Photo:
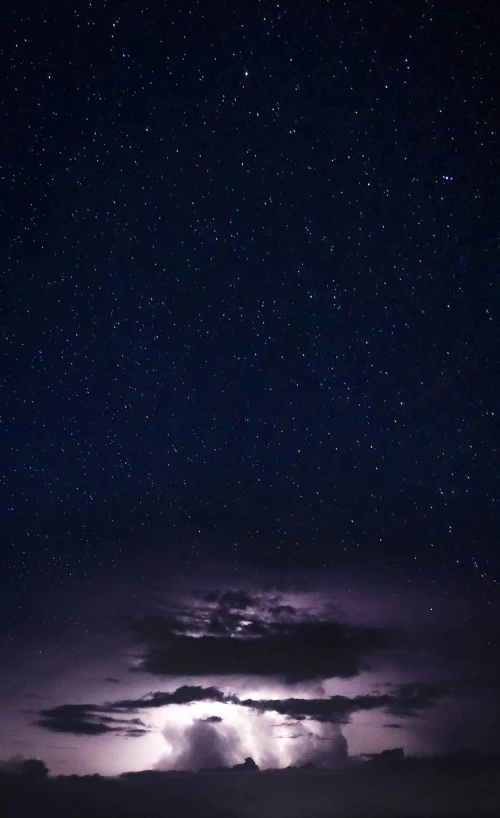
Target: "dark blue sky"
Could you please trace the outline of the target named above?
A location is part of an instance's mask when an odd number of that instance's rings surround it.
[[[306,536],[309,558],[311,534],[324,555],[346,548],[350,559],[401,559],[401,548],[430,568],[478,560],[486,571],[494,558],[494,476],[498,251],[498,143],[495,137],[494,50],[488,27],[491,4],[417,4],[412,8],[314,4],[307,11],[264,4],[175,7],[81,4],[71,12],[35,6],[11,11],[4,50],[6,122],[2,158],[5,211],[3,221],[3,424],[7,455],[3,497],[7,509],[6,537],[14,574],[35,568],[66,573],[135,542],[184,524],[215,530],[227,525],[237,535],[267,533],[276,546]]]
[[[494,2],[336,3],[82,3],[12,5],[2,20],[3,130],[1,155],[2,336],[3,536],[1,580],[8,644],[29,626],[33,589],[46,593],[101,582],[113,569],[135,578],[144,562],[171,563],[182,557],[252,570],[338,567],[364,575],[391,567],[391,576],[455,584],[490,599],[498,586],[498,430],[495,417],[498,401],[498,59],[494,32],[497,14]]]

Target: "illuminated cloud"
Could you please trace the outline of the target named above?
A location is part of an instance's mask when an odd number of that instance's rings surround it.
[[[158,764],[158,769],[196,770],[231,766],[239,761],[241,757],[241,742],[236,728],[225,725],[211,723],[204,719],[200,719],[185,727],[168,723],[163,730],[163,735],[171,749],[169,754],[162,757]]]

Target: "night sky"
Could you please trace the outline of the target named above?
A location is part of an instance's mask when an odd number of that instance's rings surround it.
[[[2,542],[0,572],[0,757],[41,757],[54,772],[114,774],[133,769],[194,769],[253,758],[264,768],[304,762],[339,767],[351,758],[397,746],[409,754],[445,753],[465,748],[500,752],[500,706],[498,496],[499,116],[498,10],[494,1],[330,2],[80,2],[11,3],[2,11],[1,260],[1,322]]]

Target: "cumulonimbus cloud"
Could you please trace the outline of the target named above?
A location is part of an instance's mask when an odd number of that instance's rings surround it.
[[[37,724],[49,730],[80,735],[100,735],[108,733],[116,733],[137,737],[144,734],[148,729],[142,720],[133,714],[146,709],[189,704],[202,701],[237,705],[258,712],[272,712],[300,721],[306,720],[340,725],[346,723],[354,712],[378,709],[388,713],[403,716],[417,716],[424,710],[434,707],[444,698],[457,692],[448,684],[444,683],[418,683],[402,685],[389,693],[351,697],[343,696],[333,696],[326,698],[243,699],[231,693],[225,693],[214,686],[206,687],[184,685],[171,692],[158,691],[142,698],[117,700],[103,704],[65,704],[40,711]],[[223,719],[216,716],[205,721],[215,723]]]

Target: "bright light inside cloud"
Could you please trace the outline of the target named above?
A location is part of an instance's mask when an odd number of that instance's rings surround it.
[[[311,761],[332,766],[342,762],[347,754],[347,744],[337,725],[294,721],[274,712],[255,712],[241,705],[215,702],[194,702],[188,706],[174,705],[150,712],[147,720],[154,731],[155,766],[161,769],[197,769],[223,766],[227,767],[242,762],[248,755],[262,768],[282,768]],[[251,698],[259,699],[274,695],[269,690],[255,689]],[[152,752],[153,747],[148,736],[148,752]]]
[[[167,711],[151,713],[151,722],[157,729],[156,735],[162,737],[158,762],[159,766],[165,769],[175,769],[184,745],[183,737],[193,725],[207,725],[206,731],[218,736],[225,745],[226,751],[224,761],[226,765],[237,764],[250,755],[260,767],[286,767],[291,761],[293,754],[288,746],[293,740],[287,738],[287,730],[280,726],[284,719],[277,714],[267,713],[257,714],[237,705],[218,703],[197,702],[188,706],[170,706]],[[206,721],[215,717],[221,721]]]
[[[224,698],[233,696],[243,704],[210,698],[200,701],[172,702],[149,712],[149,723],[159,738],[156,765],[163,769],[197,769],[239,764],[249,755],[262,768],[295,765],[312,761],[318,765],[335,766],[344,763],[347,757],[347,741],[335,719],[316,720],[298,715],[294,718],[272,710],[269,702],[282,699],[323,699],[329,696],[367,693],[366,681],[353,687],[353,678],[361,674],[360,661],[350,648],[355,643],[359,633],[342,624],[342,617],[330,593],[300,591],[278,592],[255,589],[248,591],[214,591],[210,589],[194,593],[178,591],[165,597],[161,617],[145,622],[143,636],[147,647],[145,657],[154,656],[152,665],[138,656],[138,668],[159,676],[169,674],[170,667],[179,668],[172,672],[177,687],[214,687]],[[243,654],[236,647],[247,643],[250,662],[239,666],[245,668],[240,675],[213,675],[219,661],[215,659],[222,646],[221,665],[237,667]],[[278,640],[279,654],[289,657],[282,673],[275,661],[276,653],[266,653],[265,640]],[[197,675],[189,676],[178,671],[194,662]],[[311,654],[304,628],[309,628],[316,648]],[[325,667],[337,672],[336,678],[328,680],[321,673]],[[262,708],[244,705],[247,700],[268,702]],[[200,656],[204,656],[202,668],[196,664]],[[247,668],[256,667],[257,673],[249,674]],[[282,641],[291,643],[283,649]]]
[[[376,654],[385,679],[390,678],[391,653],[383,650],[393,646],[392,631],[344,621],[336,600],[320,592],[281,592],[269,587],[264,590],[211,590],[165,593],[159,613],[138,619],[134,627],[135,642],[129,652],[127,664],[137,671],[127,677],[126,689],[114,678],[107,679],[105,696],[96,690],[92,707],[87,692],[81,702],[41,710],[43,726],[56,732],[72,732],[101,747],[121,741],[117,755],[105,751],[107,771],[116,773],[118,752],[124,769],[194,770],[231,767],[251,757],[261,769],[313,764],[337,768],[348,762],[348,740],[351,754],[362,753],[367,743],[364,728],[354,743],[352,724],[370,726],[370,751],[380,745],[382,732],[386,742],[394,741],[394,731],[387,730],[387,696],[398,696],[394,685],[380,687],[380,679],[370,664]],[[357,709],[366,711],[362,721],[352,721]],[[110,682],[118,685],[110,697]],[[412,706],[419,706],[418,694]]]

